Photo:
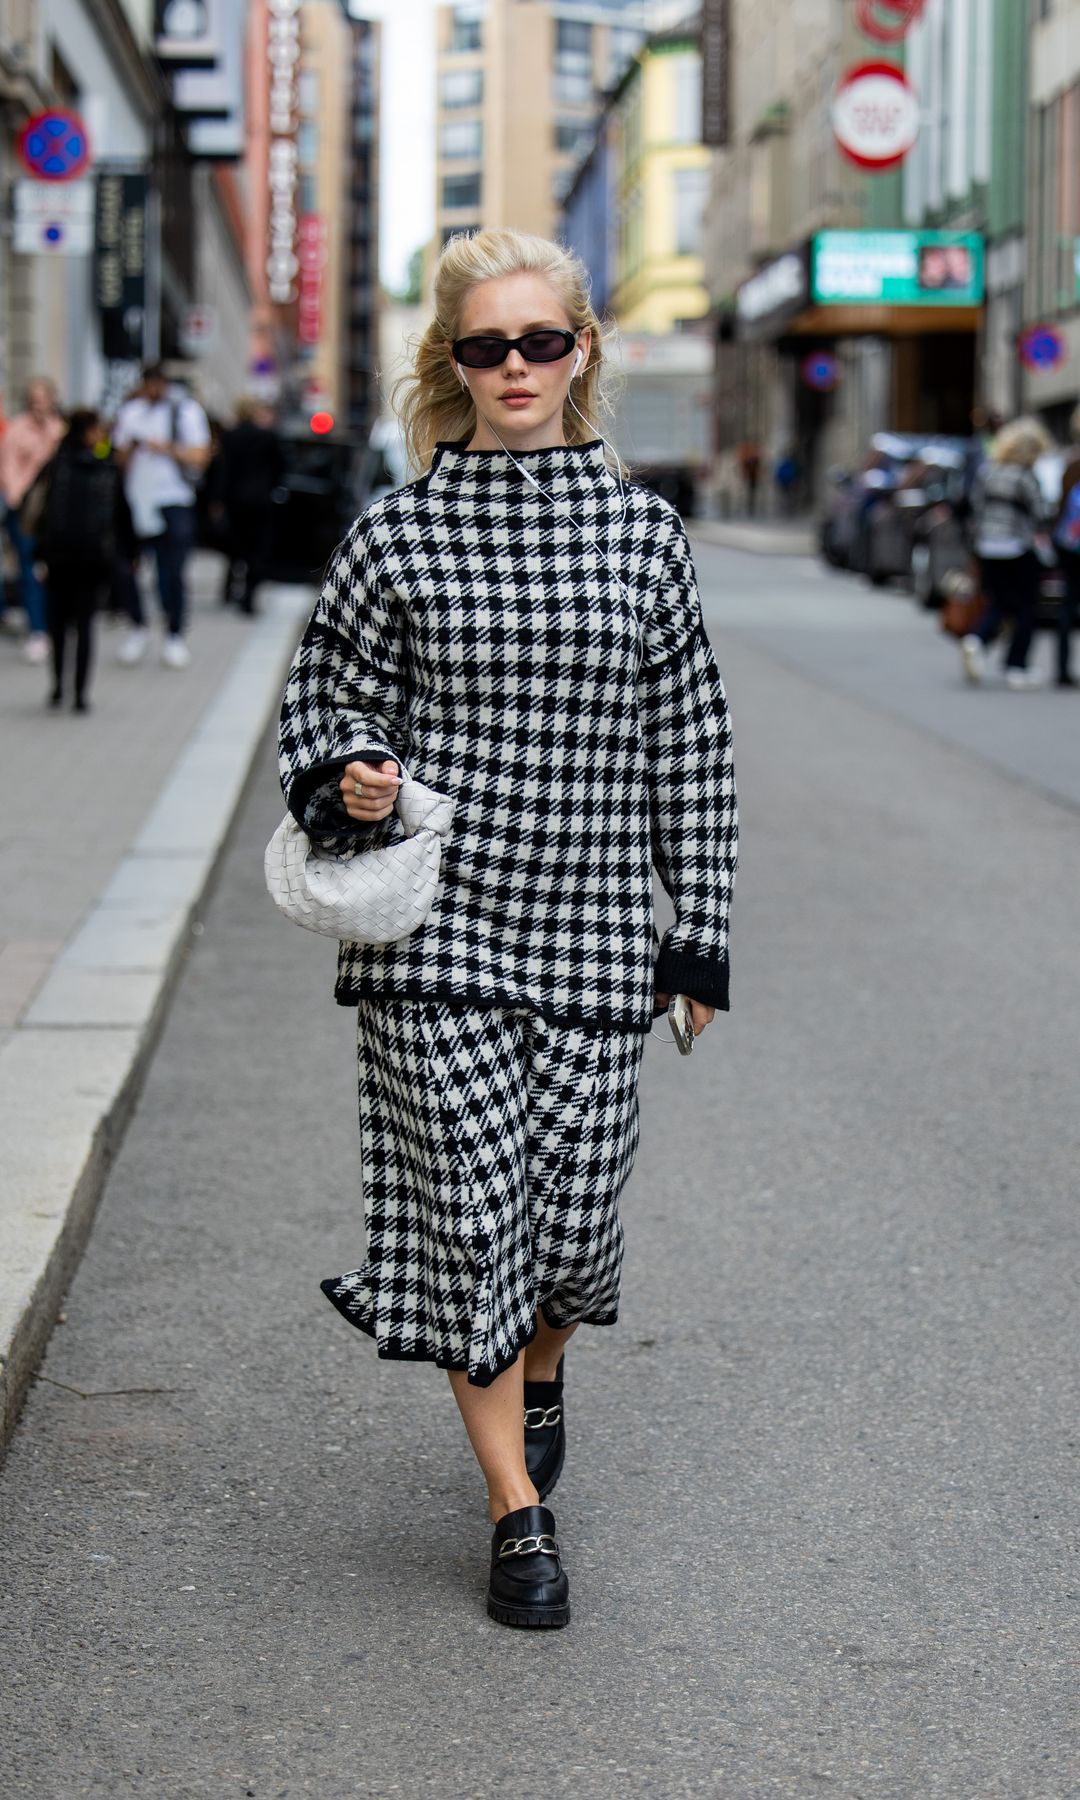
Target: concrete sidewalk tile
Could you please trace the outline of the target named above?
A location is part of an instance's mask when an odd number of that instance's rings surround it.
[[[65,949],[58,963],[58,968],[92,970],[130,970],[163,973],[167,970],[187,923],[189,908],[144,905],[140,907],[97,906]]]
[[[16,940],[0,946],[0,1028],[14,1025],[38,987],[44,979],[62,947],[56,939]]]
[[[30,1028],[83,1027],[105,1028],[120,1027],[144,1028],[153,1016],[161,985],[160,973],[148,970],[90,969],[58,965],[51,973],[25,1014],[23,1025]]]
[[[191,906],[200,893],[205,877],[204,859],[196,853],[156,855],[132,853],[123,858],[98,901],[101,909],[141,908],[160,906]]]

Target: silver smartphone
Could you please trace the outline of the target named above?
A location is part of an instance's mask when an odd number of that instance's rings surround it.
[[[694,1045],[694,1029],[690,1001],[685,995],[675,994],[670,998],[667,1010],[668,1019],[676,1045],[681,1055],[691,1055]]]

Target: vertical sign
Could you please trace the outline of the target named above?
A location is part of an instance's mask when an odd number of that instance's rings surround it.
[[[327,224],[322,214],[308,213],[300,216],[298,229],[299,295],[297,332],[300,343],[310,346],[318,344],[322,335],[323,274],[327,259]]]
[[[730,131],[730,0],[702,0],[700,16],[700,34],[702,65],[702,144],[712,147],[728,146]]]
[[[299,264],[297,253],[297,205],[298,157],[296,138],[297,91],[300,56],[300,0],[268,0],[269,125],[270,133],[268,176],[270,195],[269,240],[267,262],[269,297],[274,304],[286,305],[296,299]]]
[[[102,351],[107,360],[134,361],[143,357],[146,298],[146,215],[148,179],[145,174],[101,171],[97,174],[94,246],[94,292],[102,324]]]

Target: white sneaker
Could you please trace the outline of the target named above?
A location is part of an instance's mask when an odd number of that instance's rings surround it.
[[[1040,688],[1044,685],[1043,679],[1039,672],[1032,669],[1013,667],[1006,670],[1005,676],[1006,686],[1015,691],[1028,691]]]
[[[185,669],[190,663],[190,652],[183,638],[178,635],[168,635],[162,644],[161,657],[164,664],[175,670]]]
[[[118,662],[127,666],[133,666],[141,661],[147,649],[150,634],[148,628],[141,626],[132,626],[128,630],[116,653]]]
[[[961,651],[964,673],[967,680],[975,685],[981,683],[985,673],[985,648],[981,639],[974,634],[967,634],[961,641]]]
[[[49,654],[49,640],[46,634],[41,632],[32,632],[26,639],[23,649],[23,656],[28,663],[39,665],[45,662]]]

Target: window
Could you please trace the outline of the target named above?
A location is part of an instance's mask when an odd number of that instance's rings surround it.
[[[481,174],[475,174],[444,177],[442,184],[442,206],[446,209],[467,208],[476,211],[481,205]]]
[[[556,18],[554,25],[554,55],[559,56],[584,56],[592,62],[592,25],[576,18]]]
[[[696,52],[679,56],[673,59],[674,92],[673,101],[674,110],[672,136],[673,141],[681,143],[698,143],[701,137],[702,102],[701,61]]]
[[[308,118],[315,117],[319,110],[319,73],[315,70],[308,69],[301,71],[298,80],[298,110],[301,116]]]
[[[452,18],[450,45],[451,51],[460,53],[480,50],[482,46],[482,24],[480,19],[456,12]]]
[[[590,132],[590,122],[579,117],[556,118],[554,129],[555,150],[562,153],[583,151]]]
[[[483,127],[481,121],[448,121],[441,126],[440,143],[441,154],[445,159],[480,160],[482,156]]]
[[[609,46],[607,80],[608,86],[612,86],[621,76],[636,54],[643,41],[643,33],[637,29],[624,27],[611,27],[609,35]]]
[[[301,168],[313,168],[317,160],[318,146],[318,134],[316,124],[310,120],[304,120],[299,125],[296,138],[298,161]]]
[[[483,72],[479,69],[453,69],[444,72],[441,79],[440,90],[441,103],[444,109],[474,106],[481,104],[483,93]]]
[[[481,229],[479,223],[472,222],[465,224],[456,224],[444,227],[441,233],[441,242],[440,247],[443,249],[452,236],[463,235],[473,235]]]
[[[593,99],[593,85],[591,71],[572,73],[556,70],[553,76],[553,98],[557,104],[588,104]]]
[[[709,184],[709,169],[701,168],[675,171],[673,175],[673,194],[675,253],[681,255],[699,255],[703,252],[704,216]]]

